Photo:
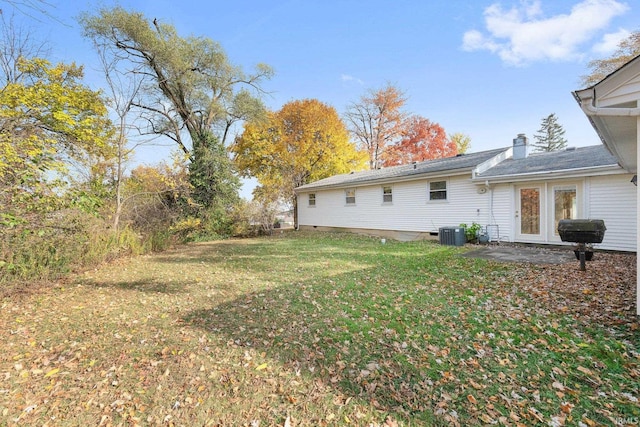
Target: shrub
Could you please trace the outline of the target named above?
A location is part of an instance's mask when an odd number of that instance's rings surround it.
[[[461,223],[460,226],[461,227],[465,229],[465,233],[466,239],[468,242],[472,242],[476,240],[478,235],[482,229],[481,225],[475,222],[473,222],[470,226],[465,223]]]

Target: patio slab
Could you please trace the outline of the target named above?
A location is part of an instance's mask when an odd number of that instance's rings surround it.
[[[490,245],[478,248],[465,253],[462,256],[474,258],[478,258],[503,262],[521,263],[525,262],[537,264],[561,264],[571,262],[578,262],[571,247],[553,248],[547,248],[523,246]]]

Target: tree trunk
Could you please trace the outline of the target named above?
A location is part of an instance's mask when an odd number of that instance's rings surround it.
[[[298,230],[299,223],[298,220],[298,208],[297,195],[294,194],[293,201],[293,207],[294,225],[294,229],[297,230]]]

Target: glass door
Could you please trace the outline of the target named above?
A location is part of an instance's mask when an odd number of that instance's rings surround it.
[[[559,239],[559,235],[557,230],[559,221],[563,219],[577,219],[577,192],[576,185],[567,185],[565,186],[557,186],[553,187],[553,203],[554,221],[552,234],[554,238]]]
[[[541,214],[543,211],[542,206],[541,187],[520,187],[517,192],[518,198],[516,216],[517,238],[526,240],[529,239],[538,240],[542,237],[541,228]]]

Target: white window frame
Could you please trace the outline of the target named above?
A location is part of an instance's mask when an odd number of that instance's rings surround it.
[[[385,185],[387,186],[382,186],[382,203],[388,205],[392,204],[393,202],[393,186],[389,185]],[[388,189],[389,190],[388,192],[384,191]]]
[[[356,189],[354,188],[347,188],[349,189],[345,189],[345,205],[350,206],[355,206],[356,204]]]
[[[309,193],[308,196],[308,206],[311,207],[315,207],[317,198],[316,197],[316,193]]]
[[[429,181],[427,185],[427,201],[431,203],[446,202],[448,201],[448,180],[444,179],[442,180],[437,180]],[[444,183],[444,189],[432,189],[431,186],[436,183]],[[444,198],[432,198],[432,194],[439,193],[444,191]]]

